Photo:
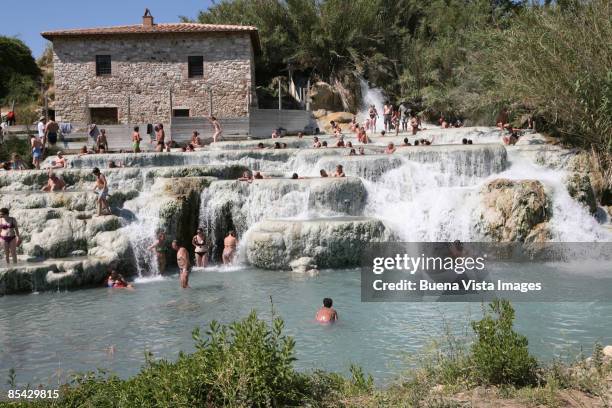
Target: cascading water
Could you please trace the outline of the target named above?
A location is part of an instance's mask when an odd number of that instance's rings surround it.
[[[148,248],[152,243],[156,236],[160,223],[159,215],[161,204],[159,200],[155,199],[158,182],[151,187],[151,188],[140,193],[135,199],[124,202],[124,210],[131,212],[133,219],[123,230],[128,238],[134,255],[138,278],[152,277],[156,277],[160,275],[156,254]],[[149,184],[143,179],[143,187]]]
[[[447,163],[424,163],[408,160],[401,166],[387,172],[377,180],[363,180],[368,192],[367,215],[383,219],[399,238],[406,241],[446,241],[458,239],[465,241],[480,241],[486,239],[478,227],[481,211],[481,189],[489,181],[496,178],[507,178],[513,180],[530,179],[540,181],[545,187],[552,203],[552,217],[549,224],[554,241],[573,242],[611,241],[612,235],[596,221],[580,203],[570,197],[563,182],[566,175],[563,171],[543,168],[510,151],[510,166],[505,170],[495,166],[490,167],[490,172],[473,170],[474,162],[458,158],[452,166]]]
[[[382,117],[383,107],[385,101],[385,97],[381,89],[377,88],[371,88],[368,83],[364,78],[359,78],[360,83],[360,87],[362,98],[362,104],[361,109],[357,116],[358,122],[363,123],[369,116],[369,108],[372,104],[375,107],[380,117]],[[381,119],[377,122],[382,124]],[[379,129],[382,126],[378,125]]]

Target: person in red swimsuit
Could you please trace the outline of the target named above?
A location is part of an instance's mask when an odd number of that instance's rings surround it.
[[[9,216],[9,209],[5,208],[0,208],[0,239],[4,246],[6,264],[9,264],[12,257],[13,263],[17,263],[17,257],[16,248],[21,244],[21,240],[17,222],[14,218]]]

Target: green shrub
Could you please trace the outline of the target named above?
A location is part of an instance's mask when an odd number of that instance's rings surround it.
[[[527,338],[513,331],[514,310],[510,302],[506,300],[495,300],[489,304],[489,310],[480,321],[472,322],[472,327],[477,337],[472,347],[472,358],[475,370],[474,375],[480,383],[496,385],[514,385],[519,386],[532,385],[536,383],[537,360],[529,354]]]
[[[181,353],[176,363],[163,360],[154,361],[151,355],[146,355],[146,363],[141,372],[133,378],[126,380],[101,372],[84,374],[74,379],[73,383],[62,388],[60,400],[53,402],[50,406],[71,407],[216,407],[224,406],[239,407],[260,407],[303,406],[306,402],[314,406],[321,406],[324,400],[345,387],[346,381],[341,376],[319,372],[311,374],[301,374],[294,370],[294,339],[282,334],[283,320],[276,317],[270,326],[253,312],[246,319],[225,326],[213,321],[203,338],[197,329],[192,333],[196,344],[196,351],[192,354]],[[355,388],[372,387],[371,380],[359,372]]]

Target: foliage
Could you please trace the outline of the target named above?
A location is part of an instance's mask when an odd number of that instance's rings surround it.
[[[0,101],[7,103],[14,100],[18,103],[25,103],[33,100],[37,93],[37,82],[41,74],[40,70],[36,63],[29,48],[19,39],[10,37],[0,36]]]
[[[529,354],[527,338],[513,331],[514,310],[509,301],[505,300],[495,300],[489,304],[489,310],[481,320],[471,323],[477,338],[472,346],[472,357],[476,378],[480,383],[496,385],[508,384],[521,386],[536,384],[537,360]]]
[[[548,7],[534,7],[516,18],[508,29],[501,32],[491,32],[487,48],[474,56],[479,60],[473,67],[477,74],[487,71],[496,73],[490,86],[491,96],[498,100],[504,100],[527,107],[543,119],[570,144],[586,147],[594,147],[598,150],[612,152],[612,40],[611,2],[604,0],[592,0],[584,2],[570,2]]]

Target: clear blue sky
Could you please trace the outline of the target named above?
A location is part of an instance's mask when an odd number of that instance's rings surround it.
[[[40,36],[40,32],[57,29],[120,25],[140,23],[145,8],[150,8],[156,22],[179,22],[179,16],[195,18],[199,10],[208,8],[211,4],[212,0],[101,0],[97,1],[89,0],[11,0],[2,2],[0,14],[0,35],[17,37],[26,43],[32,50],[35,57],[39,57],[48,42]]]

